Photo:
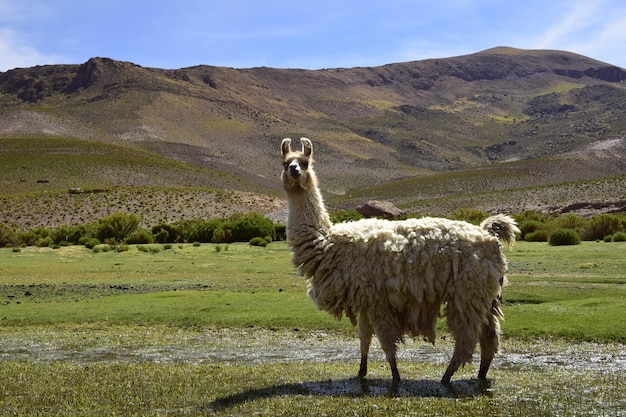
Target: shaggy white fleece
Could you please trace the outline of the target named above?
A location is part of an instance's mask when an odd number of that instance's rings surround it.
[[[406,333],[412,337],[424,336],[430,343],[435,343],[435,326],[443,305],[449,328],[456,341],[453,357],[441,382],[447,383],[459,367],[471,360],[476,344],[480,341],[481,357],[480,378],[484,378],[499,345],[499,318],[504,317],[498,305],[507,265],[499,239],[510,245],[515,243],[515,233],[519,231],[511,217],[500,215],[490,217],[479,226],[441,218],[427,218],[396,221],[369,219],[332,225],[325,209],[313,167],[311,141],[302,137],[302,151],[291,151],[290,138],[282,141],[283,166],[282,181],[287,195],[289,210],[287,230],[292,260],[298,271],[309,283],[308,294],[317,306],[339,319],[345,314],[354,324],[358,324],[361,343],[361,364],[359,376],[364,377],[367,372],[367,358],[372,335],[376,334],[389,362],[394,383],[400,379],[396,363],[396,345]]]

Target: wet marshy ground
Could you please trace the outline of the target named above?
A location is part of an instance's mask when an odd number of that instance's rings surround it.
[[[475,364],[458,371],[450,386],[440,385],[439,380],[452,354],[453,342],[440,336],[435,346],[421,341],[407,341],[399,346],[398,357],[402,381],[398,386],[392,386],[390,373],[379,345],[375,340],[371,352],[371,371],[365,382],[354,378],[358,370],[359,352],[358,336],[349,334],[295,329],[274,330],[255,327],[243,329],[186,328],[166,326],[109,326],[102,323],[51,327],[0,328],[0,367],[6,364],[8,369],[24,364],[35,373],[38,368],[59,370],[60,364],[68,364],[72,375],[83,374],[88,376],[105,368],[143,370],[166,369],[173,373],[196,368],[209,376],[196,380],[199,387],[211,379],[228,381],[224,387],[212,390],[201,408],[202,412],[228,414],[235,407],[245,407],[258,401],[309,401],[314,403],[316,398],[371,398],[374,405],[388,397],[415,401],[421,399],[473,399],[479,404],[485,404],[484,398],[493,399],[488,404],[500,410],[517,410],[524,415],[533,415],[538,412],[559,414],[618,415],[626,406],[621,379],[626,369],[626,346],[618,343],[572,343],[562,340],[503,340],[501,352],[495,358],[489,375],[494,381],[486,384],[477,380]],[[131,372],[126,378],[138,378]],[[473,362],[479,362],[477,352]]]
[[[258,328],[238,329],[181,329],[165,327],[88,327],[80,326],[55,329],[31,328],[21,329],[15,334],[8,327],[0,332],[0,360],[19,360],[36,362],[63,361],[78,363],[141,362],[184,363],[202,364],[219,362],[245,364],[263,364],[275,362],[354,362],[356,368],[359,355],[359,338],[317,331],[287,330],[271,330]],[[626,372],[626,346],[618,343],[573,343],[549,340],[516,341],[504,339],[501,350],[494,360],[492,369],[514,369],[533,368],[542,370],[557,369],[598,371],[603,372]],[[398,362],[427,362],[437,365],[447,365],[453,351],[453,341],[440,339],[434,346],[425,342],[408,340],[399,346]],[[372,361],[384,361],[384,354],[375,340],[370,355]],[[475,361],[479,358],[477,349]]]

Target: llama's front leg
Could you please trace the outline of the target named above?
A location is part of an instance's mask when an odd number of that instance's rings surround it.
[[[391,371],[394,385],[400,382],[400,376],[397,368],[396,353],[397,348],[395,343],[400,339],[401,333],[395,324],[387,322],[381,320],[381,321],[376,322],[375,332],[388,361]]]
[[[495,355],[498,351],[499,345],[499,324],[498,319],[491,314],[488,314],[488,324],[484,325],[480,336],[481,360],[478,376],[479,379],[485,379],[491,363]]]
[[[367,374],[368,360],[368,356],[372,338],[373,334],[373,329],[371,325],[370,321],[365,311],[361,311],[358,322],[358,326],[360,342],[360,346],[361,358],[360,367],[358,375],[359,378],[364,378]]]

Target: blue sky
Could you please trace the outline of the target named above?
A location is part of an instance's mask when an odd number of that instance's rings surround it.
[[[622,0],[434,0],[387,0],[374,2],[367,0],[176,0],[0,0],[0,70],[49,64],[78,64],[96,56],[132,62],[142,66],[173,69],[203,64],[243,68],[261,66],[311,69],[383,65],[390,63],[464,55],[497,46],[507,46],[529,49],[556,49],[570,51],[626,68],[626,2]]]

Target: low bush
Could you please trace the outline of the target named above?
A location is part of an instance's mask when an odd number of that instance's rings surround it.
[[[118,252],[125,252],[129,250],[129,246],[126,244],[120,244],[115,247],[115,250]]]
[[[253,237],[249,242],[250,245],[255,246],[260,246],[265,247],[267,246],[269,242],[265,239],[260,237]]]
[[[180,235],[177,226],[170,224],[163,223],[153,226],[151,231],[154,237],[154,242],[159,243],[175,243],[179,241]]]
[[[192,227],[189,232],[188,241],[197,242],[209,243],[213,241],[213,237],[215,230],[217,230],[224,221],[221,219],[212,219],[207,221],[203,221]]]
[[[100,244],[98,245],[97,245],[92,248],[93,252],[98,253],[103,252],[107,252],[111,251],[112,247],[110,245],[106,244]]]
[[[570,229],[561,228],[553,231],[549,236],[549,244],[553,246],[568,245],[576,245],[580,243],[581,239],[579,234],[576,230]]]
[[[47,236],[45,237],[44,237],[37,239],[34,246],[41,247],[51,247],[53,244],[54,246],[54,241],[52,237],[51,236]]]
[[[572,213],[568,213],[557,217],[550,222],[550,226],[554,229],[560,228],[567,229],[571,229],[576,230],[580,234],[587,226],[589,222],[588,220],[578,215]]]
[[[278,240],[282,241],[286,240],[286,224],[281,223],[277,223],[276,225],[275,223],[275,230],[276,236],[274,240]]]
[[[330,218],[333,223],[339,223],[343,222],[354,221],[362,219],[364,216],[359,213],[358,211],[354,210],[345,210],[343,211],[335,211],[330,213]]]
[[[236,214],[230,217],[225,221],[214,231],[212,241],[216,243],[246,242],[255,237],[270,237],[270,239],[275,240],[276,234],[274,223],[269,219],[258,213],[249,213],[247,214]]]
[[[138,248],[139,251],[149,253],[157,253],[161,252],[162,248],[160,245],[157,245],[150,244],[146,245],[139,245]]]
[[[480,210],[468,208],[461,208],[454,211],[450,217],[453,220],[459,220],[468,222],[473,224],[478,225],[484,220],[488,217],[488,214]]]
[[[521,239],[529,241],[547,241],[547,231],[545,230],[547,227],[545,224],[537,220],[523,220],[518,222],[518,226],[521,232]],[[529,240],[525,237],[541,230],[542,230],[546,236],[546,240]],[[534,239],[531,236],[530,239]]]
[[[11,229],[4,224],[0,222],[0,247],[15,246],[18,242],[17,238],[17,234]]]
[[[86,237],[82,239],[81,239],[80,243],[84,245],[87,249],[92,249],[96,246],[101,244],[101,243],[97,238],[91,237]]]
[[[622,242],[626,241],[626,232],[617,232],[612,235],[612,241],[615,242]]]
[[[532,232],[524,234],[523,240],[529,242],[547,242],[549,236],[548,231],[544,229],[539,229],[541,230],[536,230]]]
[[[150,244],[154,242],[154,238],[150,230],[143,229],[139,229],[131,233],[125,240],[126,243],[131,244]]]
[[[96,229],[95,236],[101,241],[109,240],[116,242],[123,242],[130,235],[137,230],[140,223],[140,219],[136,214],[120,213],[115,213],[99,219],[95,227]]]
[[[591,241],[596,240],[601,240],[608,236],[620,231],[622,222],[619,216],[612,214],[601,214],[592,217],[582,232],[582,239]]]

